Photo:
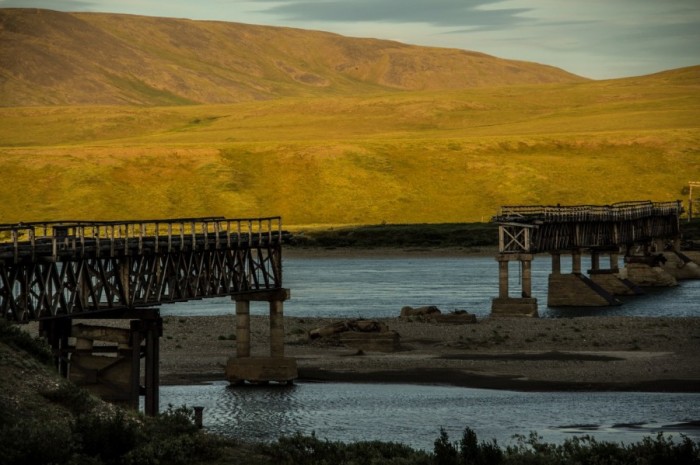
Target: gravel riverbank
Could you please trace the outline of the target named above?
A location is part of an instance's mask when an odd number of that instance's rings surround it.
[[[700,392],[700,318],[677,318],[595,317],[560,319],[514,319],[484,318],[473,324],[455,324],[409,321],[397,317],[379,320],[400,335],[400,350],[386,353],[348,347],[335,337],[312,340],[307,336],[310,330],[339,320],[315,318],[287,318],[285,322],[286,338],[285,354],[298,360],[300,378],[321,381],[348,381],[438,384],[517,390],[619,390]],[[185,384],[224,379],[224,368],[228,357],[235,355],[235,315],[204,317],[165,317],[161,349],[161,382],[165,384]],[[252,355],[268,355],[268,320],[260,315],[251,318]]]

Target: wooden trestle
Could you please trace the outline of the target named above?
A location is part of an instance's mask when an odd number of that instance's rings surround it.
[[[94,221],[73,221],[0,224],[0,317],[16,322],[40,321],[40,329],[54,349],[59,370],[66,377],[71,370],[70,359],[74,360],[72,372],[83,372],[78,378],[95,380],[108,371],[123,371],[115,361],[107,367],[94,365],[92,341],[69,346],[69,338],[87,341],[100,340],[118,344],[113,356],[129,359],[129,392],[123,400],[132,405],[138,405],[138,393],[145,391],[140,386],[139,359],[146,358],[146,413],[155,414],[158,410],[158,338],[163,331],[158,307],[163,304],[212,297],[231,296],[234,301],[267,300],[280,309],[275,324],[281,319],[281,300],[290,294],[283,288],[281,250],[282,244],[290,235],[282,230],[280,217],[235,219],[209,217],[159,220],[98,222]],[[97,338],[95,331],[73,333],[73,318],[126,318],[134,320],[126,335],[104,329]],[[89,361],[78,367],[77,360]]]
[[[611,254],[611,269],[617,269],[617,254],[624,250],[627,254],[633,247],[642,246],[645,250],[658,241],[669,241],[677,243],[680,237],[680,224],[679,219],[683,209],[680,201],[656,203],[648,201],[635,201],[603,206],[589,205],[567,206],[504,206],[492,220],[499,224],[499,252],[496,258],[499,263],[499,295],[492,303],[492,314],[516,314],[533,316],[537,314],[537,301],[531,297],[531,262],[537,253],[552,253],[554,281],[550,276],[550,291],[553,281],[558,285],[578,284],[582,281],[584,287],[592,288],[608,304],[615,304],[597,286],[581,274],[580,257],[582,252],[590,252],[593,257],[593,271],[599,273],[599,254]],[[522,272],[522,291],[520,296],[512,298],[508,293],[508,264],[512,261],[519,261]],[[568,280],[560,275],[559,255],[569,253],[573,258],[573,279]]]

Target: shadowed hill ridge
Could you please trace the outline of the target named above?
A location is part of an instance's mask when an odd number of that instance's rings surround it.
[[[0,9],[0,95],[3,106],[124,104],[157,105],[204,103],[231,103],[296,96],[360,95],[384,91],[419,90],[444,90],[507,85],[577,82],[584,79],[554,67],[528,62],[502,59],[479,53],[461,50],[414,46],[386,40],[350,38],[326,32],[233,23],[95,13],[68,13],[36,9]]]

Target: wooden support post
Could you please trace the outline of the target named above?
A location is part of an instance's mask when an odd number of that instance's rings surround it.
[[[40,334],[47,339],[47,341],[52,348],[56,367],[58,372],[62,377],[67,378],[69,371],[68,348],[68,340],[71,334],[72,322],[72,318],[61,318],[57,319],[40,321]]]
[[[238,358],[243,358],[250,357],[251,353],[251,349],[250,318],[250,301],[238,300],[235,302],[236,310],[236,354]]]
[[[141,331],[141,322],[137,320],[130,321],[131,355],[132,355],[131,364],[131,408],[138,411],[139,405],[139,399],[141,391],[141,385],[140,380],[141,376],[141,372],[140,368],[141,364],[141,344],[143,340],[143,335]]]
[[[284,357],[284,330],[283,307],[283,301],[279,300],[274,300],[269,302],[270,310],[270,357]]]
[[[522,268],[522,298],[530,298],[532,293],[532,275],[531,268],[532,260],[521,260]]]
[[[508,298],[509,292],[509,285],[508,281],[509,277],[509,261],[498,257],[497,259],[499,263],[499,298]]]
[[[122,301],[123,304],[128,305],[131,303],[130,280],[130,276],[131,258],[127,256],[123,256],[118,261],[118,272],[123,292]]]
[[[145,384],[145,391],[144,412],[146,415],[155,416],[159,413],[159,338],[162,331],[162,319],[158,318],[153,320],[146,320],[146,335]]]

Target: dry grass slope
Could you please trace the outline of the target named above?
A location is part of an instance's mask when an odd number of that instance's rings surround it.
[[[584,79],[559,69],[539,64],[501,59],[474,52],[413,46],[390,41],[350,38],[323,32],[219,22],[89,13],[65,13],[47,10],[23,9],[0,9],[0,60],[1,65],[0,100],[2,106],[74,104],[86,105],[107,104],[167,105],[195,103],[230,103],[288,96],[322,96],[366,94],[382,91],[450,89],[480,86],[554,82],[576,82]]]
[[[3,67],[2,102],[21,101],[26,105],[0,108],[0,222],[80,218],[109,219],[223,215],[229,216],[282,215],[288,225],[332,224],[439,223],[488,220],[502,204],[607,203],[633,199],[676,200],[689,180],[700,180],[700,66],[640,77],[605,81],[585,81],[539,65],[506,61],[469,52],[420,48],[384,41],[349,39],[325,33],[221,23],[97,14],[70,14],[33,10],[1,10]],[[473,87],[467,71],[478,64],[500,85]],[[519,65],[527,83],[514,84],[506,68]],[[26,54],[11,54],[21,43]],[[88,101],[93,105],[55,105]],[[215,103],[177,105],[191,101]],[[95,48],[81,49],[86,40]],[[176,72],[164,73],[165,63]]]

